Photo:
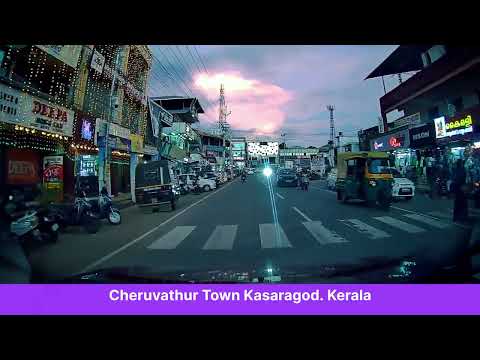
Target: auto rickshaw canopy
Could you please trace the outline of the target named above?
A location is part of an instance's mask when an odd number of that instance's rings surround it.
[[[365,159],[388,159],[389,157],[388,153],[382,152],[344,152],[337,154],[337,178],[345,178],[347,174],[347,161],[352,159],[356,159],[360,158]]]

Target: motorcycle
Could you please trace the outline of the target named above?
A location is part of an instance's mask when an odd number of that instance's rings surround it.
[[[86,193],[84,189],[79,189],[77,193],[73,204],[50,204],[49,209],[53,213],[61,228],[63,229],[68,226],[82,225],[88,233],[97,233],[101,225],[99,217],[94,214],[92,204],[89,203],[86,197]]]
[[[447,182],[445,179],[438,177],[437,177],[435,181],[436,188],[437,190],[437,194],[440,196],[448,196],[449,194],[448,185],[447,187]]]
[[[242,183],[245,183],[246,179],[246,175],[242,174],[241,179]]]
[[[92,204],[92,211],[96,212],[96,213],[100,219],[107,219],[110,224],[115,225],[119,225],[121,222],[121,216],[120,212],[117,208],[113,207],[112,199],[108,193],[107,187],[103,187],[100,193],[99,199],[96,203]]]
[[[36,202],[26,202],[21,194],[17,192],[8,196],[8,200],[4,208],[5,213],[10,217],[10,232],[13,238],[17,239],[20,243],[24,244],[31,241],[42,243],[48,242],[53,243],[57,242],[58,236],[59,225],[54,217],[47,211],[41,208],[40,204]]]

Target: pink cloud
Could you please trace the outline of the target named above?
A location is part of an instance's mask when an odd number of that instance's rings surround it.
[[[210,75],[199,75],[195,78],[194,87],[205,95],[211,103],[218,104],[220,84],[224,84],[226,102],[231,114],[228,118],[229,123],[233,129],[244,130],[256,128],[256,134],[261,135],[269,134],[277,132],[285,122],[287,113],[283,107],[293,98],[292,94],[279,86],[254,79],[248,79],[242,76],[240,72],[233,71],[231,72],[223,72]],[[218,120],[218,106],[207,108],[203,121],[213,123]]]

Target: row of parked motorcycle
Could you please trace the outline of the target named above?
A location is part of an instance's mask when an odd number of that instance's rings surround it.
[[[41,204],[40,202],[31,200],[31,193],[24,190],[11,190],[2,205],[4,215],[9,225],[10,237],[25,246],[32,244],[54,243],[58,241],[59,233],[72,226],[82,226],[89,233],[96,233],[100,229],[103,219],[107,219],[110,224],[117,225],[121,223],[121,215],[119,209],[115,208],[106,188],[102,189],[98,197],[88,199],[86,194],[87,186],[78,186],[73,203],[55,203]]]

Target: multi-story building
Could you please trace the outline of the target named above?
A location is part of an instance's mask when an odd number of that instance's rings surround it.
[[[114,193],[129,192],[131,173],[136,161],[136,154],[141,153],[146,120],[146,94],[147,76],[151,66],[151,55],[146,45],[107,46],[89,45],[44,45],[18,46],[0,46],[1,128],[0,140],[3,144],[0,156],[9,169],[0,176],[2,184],[21,184],[20,177],[24,183],[43,183],[47,193],[57,199],[73,195],[75,183],[79,180],[90,183],[92,190],[105,184]]]
[[[62,200],[66,186],[65,179],[69,173],[73,173],[73,162],[63,161],[69,159],[64,156],[83,129],[76,115],[74,103],[78,65],[82,52],[82,46],[52,45],[0,45],[0,164],[0,188],[6,191],[9,187],[18,186],[31,187],[38,184],[43,184],[47,197],[51,200]],[[83,127],[85,137],[91,136],[90,127]],[[88,148],[95,148],[94,144],[84,145]]]
[[[421,174],[427,157],[433,157],[451,167],[457,159],[467,160],[467,167],[474,172],[480,144],[480,47],[457,47],[431,44],[419,46],[400,46],[369,75],[367,79],[408,72],[417,72],[380,98],[380,106],[385,132],[370,140],[370,149],[388,151],[395,155],[396,166],[420,168]],[[403,116],[387,125],[387,115],[394,111],[403,112]]]

